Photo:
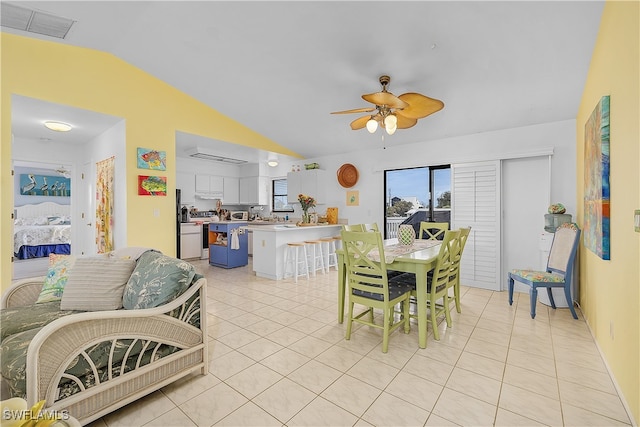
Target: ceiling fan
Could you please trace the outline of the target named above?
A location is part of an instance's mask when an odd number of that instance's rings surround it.
[[[336,112],[330,114],[342,114],[375,112],[375,114],[363,116],[351,122],[350,126],[354,131],[366,127],[370,133],[374,133],[378,126],[383,127],[389,135],[393,134],[398,128],[402,129],[409,128],[415,125],[418,119],[423,118],[444,108],[444,102],[418,93],[411,92],[396,96],[386,90],[391,79],[389,76],[383,75],[378,79],[383,88],[381,92],[362,95],[364,100],[375,105],[375,107],[368,107]]]
[[[65,178],[70,178],[71,176],[71,171],[67,169],[63,166],[60,166],[62,167],[56,169],[55,171],[59,174]]]

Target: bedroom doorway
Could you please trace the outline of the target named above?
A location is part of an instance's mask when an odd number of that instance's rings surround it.
[[[44,202],[54,202],[69,206],[71,220],[70,239],[73,244],[70,248],[72,255],[95,253],[95,240],[87,225],[94,222],[92,212],[91,204],[95,195],[91,194],[91,182],[96,173],[90,166],[95,164],[95,158],[111,155],[107,152],[114,147],[124,146],[124,142],[112,137],[107,131],[113,128],[119,123],[124,122],[122,118],[92,111],[13,94],[11,100],[12,165],[14,170],[14,209],[27,204],[40,204]],[[20,174],[30,174],[23,168],[36,167],[39,175],[55,177],[46,181],[49,186],[55,184],[56,176],[68,175],[67,197],[62,197],[58,192],[56,198],[50,187],[47,194],[37,193],[20,195]],[[23,260],[19,260],[14,256],[12,279],[46,274],[48,265],[48,255]],[[72,124],[72,130],[68,132],[57,132],[47,129],[43,124],[47,119]],[[87,221],[81,220],[81,214],[92,217]],[[15,255],[15,233],[16,225],[14,223],[13,243]],[[43,179],[37,179],[39,186],[44,184]],[[21,173],[15,170],[23,166]]]

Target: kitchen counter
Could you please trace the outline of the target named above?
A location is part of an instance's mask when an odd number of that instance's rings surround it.
[[[284,255],[287,247],[287,243],[292,242],[316,239],[327,237],[332,237],[340,234],[342,227],[341,225],[320,224],[313,226],[296,226],[295,223],[274,223],[262,225],[252,224],[251,222],[247,224],[247,229],[252,232],[253,246],[253,269],[257,276],[277,280],[283,279],[284,273]]]

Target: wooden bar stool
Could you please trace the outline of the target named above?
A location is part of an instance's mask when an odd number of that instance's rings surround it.
[[[318,269],[322,270],[323,275],[325,273],[325,269],[324,258],[322,247],[322,240],[306,240],[303,242],[310,246],[311,252],[309,255],[309,268],[314,277]]]
[[[307,258],[308,258],[307,251],[307,244],[303,242],[288,242],[284,258],[284,269],[283,278],[287,278],[288,267],[291,266],[291,273],[293,276],[296,284],[299,276],[305,276],[309,280],[309,270]]]
[[[337,270],[337,262],[336,245],[335,241],[333,237],[328,237],[326,238],[321,238],[320,240],[322,244],[324,259],[324,263],[327,273],[331,267],[335,267]]]

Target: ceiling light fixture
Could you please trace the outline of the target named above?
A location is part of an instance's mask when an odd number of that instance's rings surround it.
[[[278,165],[279,163],[277,157],[275,156],[270,156],[267,162],[268,166],[273,167],[279,166]]]
[[[69,124],[61,122],[55,121],[44,121],[44,126],[51,130],[59,132],[67,132],[71,130],[72,126]]]
[[[362,95],[362,99],[375,105],[375,106],[335,112],[330,114],[370,113],[374,114],[364,116],[352,121],[350,125],[354,131],[366,127],[369,133],[375,133],[378,127],[383,127],[388,135],[393,135],[398,128],[403,129],[409,128],[415,125],[419,119],[426,117],[444,108],[444,102],[413,92],[406,93],[397,97],[386,89],[391,80],[389,76],[383,75],[378,79],[383,88],[381,92]]]

